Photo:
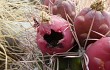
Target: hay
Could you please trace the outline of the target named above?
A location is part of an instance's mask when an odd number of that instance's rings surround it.
[[[36,34],[34,29],[32,25],[33,25],[32,14],[37,15],[39,10],[34,9],[36,8],[36,7],[33,2],[25,1],[4,0],[0,0],[0,69],[2,70],[6,69],[4,70],[14,70],[12,69],[21,70],[34,70],[34,68],[38,67],[37,61],[38,61],[36,57],[37,57],[36,55],[40,53],[41,53],[38,49],[36,44],[35,41],[35,36]],[[37,4],[37,1],[36,2]],[[28,62],[29,61],[31,62]]]

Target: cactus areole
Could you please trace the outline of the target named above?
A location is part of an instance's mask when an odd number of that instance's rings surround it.
[[[110,16],[109,12],[105,11],[104,8],[103,3],[101,0],[100,2],[96,2],[93,4],[92,4],[90,8],[84,8],[78,15],[75,19],[75,22],[74,23],[77,35],[80,42],[80,43],[85,42],[86,39],[89,32],[90,32],[90,34],[88,38],[93,39],[99,39],[103,36],[101,35],[106,35],[107,33],[110,29]]]
[[[72,34],[69,27],[69,23],[67,21],[60,17],[55,15],[51,15],[49,20],[40,22],[40,24],[37,29],[37,37],[36,41],[40,50],[41,50],[43,54],[49,54],[62,53],[68,51],[71,47],[72,49],[72,45],[74,41],[74,40],[72,36]]]

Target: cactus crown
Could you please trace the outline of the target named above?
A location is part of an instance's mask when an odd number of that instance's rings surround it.
[[[42,22],[46,22],[50,21],[50,15],[45,12],[46,11],[41,11],[40,14],[41,20]]]
[[[93,3],[90,7],[95,10],[98,11],[103,11],[104,9],[104,2],[102,1],[97,1]]]

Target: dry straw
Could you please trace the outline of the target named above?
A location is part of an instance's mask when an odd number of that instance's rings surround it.
[[[38,64],[39,58],[37,60],[37,56],[42,52],[39,51],[35,42],[35,31],[33,27],[32,26],[33,22],[32,21],[32,14],[37,15],[38,10],[34,9],[37,8],[35,4],[35,3],[39,3],[39,4],[41,3],[37,0],[37,1],[28,2],[30,1],[23,1],[17,0],[19,1],[9,0],[0,0],[0,69],[3,70],[33,70],[37,68],[35,67],[37,67],[41,68],[40,67]]]

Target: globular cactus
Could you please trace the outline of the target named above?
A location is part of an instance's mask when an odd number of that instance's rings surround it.
[[[103,38],[99,40],[94,43],[89,45],[86,50],[86,54],[88,55],[89,59],[89,63],[88,67],[89,65],[89,70],[109,70],[110,64],[110,37],[107,37]]]
[[[42,23],[41,21],[40,24],[37,29],[37,37],[36,41],[38,45],[38,46],[42,52],[42,53],[47,54],[49,54],[62,53],[67,51],[74,46],[71,45],[73,45],[74,39],[72,35],[71,31],[69,27],[69,23],[64,19],[56,15],[52,15],[49,17],[51,18],[45,21],[45,19],[42,19]]]
[[[110,29],[110,24],[109,19],[110,21],[110,16],[109,12],[105,11],[104,8],[103,3],[101,0],[100,2],[96,2],[93,4],[92,4],[90,8],[84,8],[76,17],[74,22],[76,33],[81,44],[84,43],[85,43],[85,42],[88,36],[89,39],[100,39],[102,36],[107,34]]]
[[[76,8],[75,2],[71,0],[45,0],[43,1],[44,3],[43,4],[47,6],[50,6],[52,9],[52,14],[57,15],[59,15],[65,19],[70,21],[71,22],[72,20],[73,22],[76,15],[76,11],[75,6]]]

